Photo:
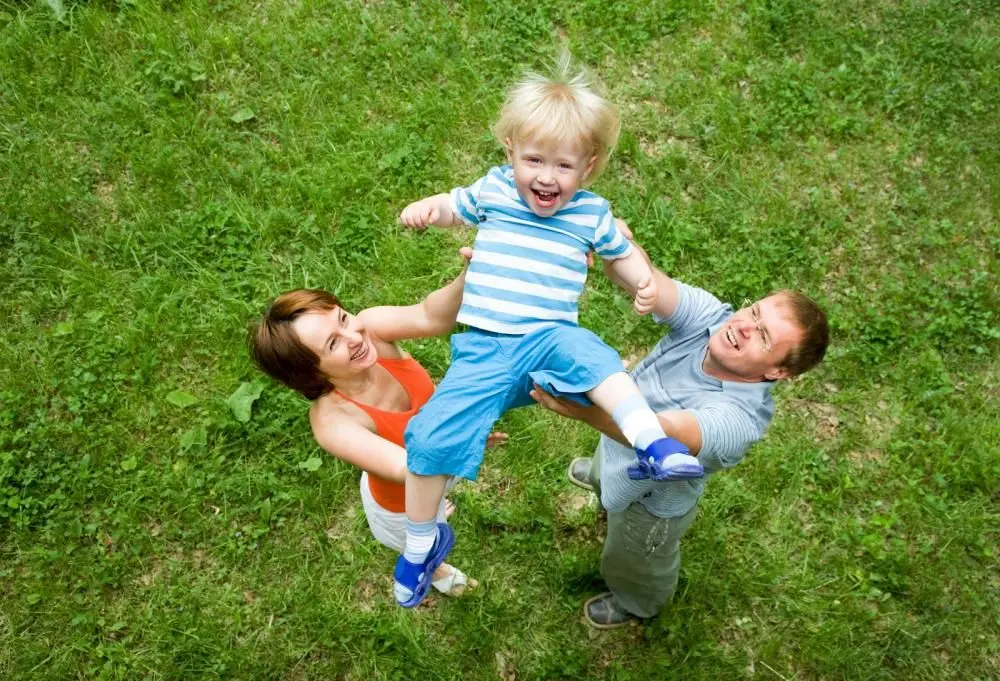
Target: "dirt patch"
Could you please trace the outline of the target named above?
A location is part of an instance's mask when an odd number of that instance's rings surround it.
[[[360,611],[365,612],[372,612],[375,608],[375,599],[377,594],[384,590],[378,588],[371,580],[366,579],[362,579],[355,582],[352,591],[352,599]]]
[[[574,487],[572,491],[560,495],[557,506],[558,517],[561,522],[569,522],[576,518],[585,508],[597,508],[597,500],[595,495],[583,489]]]
[[[836,437],[840,421],[837,408],[833,405],[826,403],[797,399],[791,399],[788,404],[792,409],[809,415],[813,419],[815,434],[819,439],[826,440]]]
[[[505,653],[498,651],[495,655],[495,659],[498,675],[501,681],[516,681],[517,675],[516,669],[512,661],[509,653]]]
[[[858,468],[865,468],[869,467],[873,464],[881,463],[884,457],[884,452],[879,449],[869,449],[871,450],[851,451],[846,455],[849,461]]]
[[[332,522],[324,531],[325,536],[330,540],[336,542],[344,538],[353,534],[353,530],[359,511],[358,505],[353,502],[350,502],[339,509],[332,518]]]

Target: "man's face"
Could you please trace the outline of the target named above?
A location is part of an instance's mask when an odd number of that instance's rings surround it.
[[[789,354],[802,340],[803,332],[790,317],[782,297],[777,295],[759,300],[735,312],[709,339],[709,356],[706,361],[711,367],[731,379],[747,381],[774,380],[785,378],[790,374],[782,366]]]

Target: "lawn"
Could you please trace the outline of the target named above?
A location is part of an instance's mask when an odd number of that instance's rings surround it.
[[[0,679],[548,679],[983,680],[1000,678],[1000,295],[998,291],[1000,140],[1000,12],[995,0],[790,0],[507,2],[0,0]],[[305,401],[256,372],[246,353],[245,330],[274,294],[313,285],[335,291],[351,307],[412,303],[459,271],[457,249],[471,233],[406,233],[395,218],[409,201],[471,181],[504,157],[489,132],[507,86],[525,69],[542,67],[564,45],[595,70],[622,111],[623,137],[605,175],[596,185],[663,270],[736,304],[788,286],[814,296],[830,312],[834,344],[818,370],[777,388],[773,427],[743,464],[712,479],[685,548],[676,601],[648,625],[597,634],[582,624],[581,603],[602,590],[598,569],[603,522],[595,503],[563,478],[569,459],[592,452],[596,433],[533,408],[503,420],[512,442],[491,454],[478,481],[455,490],[456,563],[482,583],[470,596],[403,612],[391,599],[392,554],[372,540],[360,509],[357,471],[322,453],[309,436]],[[580,320],[627,356],[641,356],[665,330],[631,313],[629,301],[593,270]],[[405,345],[439,379],[448,365],[446,337]]]

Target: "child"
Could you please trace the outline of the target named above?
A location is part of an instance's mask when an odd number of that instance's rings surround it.
[[[400,219],[408,227],[471,225],[478,228],[458,319],[470,329],[452,337],[452,364],[434,395],[407,427],[406,546],[396,565],[394,593],[401,606],[414,608],[428,591],[428,579],[453,546],[454,534],[446,523],[435,523],[435,515],[449,475],[475,479],[491,426],[508,409],[533,403],[529,395],[534,383],[555,394],[589,405],[588,399],[609,413],[638,453],[638,460],[628,473],[636,479],[674,480],[703,477],[703,468],[683,444],[665,435],[658,419],[623,368],[618,354],[592,333],[577,326],[577,302],[587,277],[587,255],[592,249],[609,261],[616,274],[637,288],[634,305],[640,315],[651,311],[657,294],[649,265],[617,228],[606,200],[579,187],[600,175],[617,140],[619,125],[616,109],[591,89],[583,73],[571,74],[569,60],[564,57],[554,79],[530,75],[510,91],[494,133],[505,149],[510,165],[493,169],[474,184],[409,204]]]

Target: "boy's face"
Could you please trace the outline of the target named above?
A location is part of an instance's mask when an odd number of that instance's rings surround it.
[[[520,140],[513,143],[508,138],[505,142],[508,159],[513,168],[515,183],[519,194],[533,212],[540,217],[551,217],[570,201],[590,172],[597,157],[588,154],[583,146],[568,140],[557,144],[544,144],[531,140]]]

